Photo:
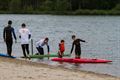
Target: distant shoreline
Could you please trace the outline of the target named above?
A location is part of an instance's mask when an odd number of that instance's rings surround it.
[[[6,58],[0,57],[0,71],[3,72],[0,79],[3,80],[9,79],[16,80],[14,79],[21,80],[29,79],[32,80],[57,80],[61,79],[62,80],[87,80],[85,79],[90,80],[98,80],[96,79],[101,80],[120,80],[120,78],[119,78],[105,74],[101,74],[87,71],[79,71],[68,69],[62,67],[58,67],[52,66],[42,63],[38,63],[25,60],[15,59]]]
[[[4,11],[0,11],[0,14],[45,14],[58,15],[120,15],[120,11],[118,10],[119,11],[115,10],[78,10],[76,11],[71,12],[65,11],[24,11],[18,12]]]

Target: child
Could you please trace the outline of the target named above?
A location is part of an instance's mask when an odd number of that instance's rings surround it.
[[[59,46],[58,57],[61,58],[62,58],[65,50],[64,41],[65,40],[61,40],[60,44],[59,42]]]
[[[87,41],[77,38],[77,40],[75,35],[72,35],[73,43],[72,42],[71,54],[72,54],[74,47],[75,45],[75,58],[78,58],[78,60],[81,56],[81,46],[80,42],[85,42]]]

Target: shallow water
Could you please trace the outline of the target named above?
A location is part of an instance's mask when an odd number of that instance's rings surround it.
[[[72,41],[71,39],[71,35],[74,34],[78,37],[87,41],[87,43],[81,43],[82,49],[82,57],[93,58],[100,58],[112,60],[114,62],[107,64],[80,64],[78,65],[66,63],[60,64],[56,62],[53,62],[49,60],[45,59],[44,61],[40,61],[41,62],[56,66],[61,66],[66,67],[72,69],[84,70],[97,72],[100,73],[109,74],[115,76],[120,76],[120,63],[120,53],[119,55],[120,49],[120,17],[118,16],[65,16],[45,15],[16,15],[13,14],[9,15],[0,15],[0,31],[1,29],[0,36],[0,52],[2,53],[6,53],[6,48],[5,43],[3,43],[2,33],[3,31],[4,26],[8,25],[7,24],[7,21],[11,19],[13,21],[13,25],[12,26],[14,27],[18,37],[18,31],[22,23],[26,23],[27,27],[31,30],[32,36],[33,41],[34,39],[34,45],[36,41],[47,36],[50,38],[49,45],[50,43],[50,48],[51,52],[57,52],[58,48],[58,44],[61,39],[63,39],[65,40],[65,44],[66,52],[69,53],[71,48]],[[18,56],[22,56],[22,52],[20,44],[20,40],[18,39],[18,43],[14,44],[13,47],[13,55]],[[37,52],[34,46],[34,53],[36,53]],[[45,53],[46,51],[46,45],[45,48]],[[71,56],[74,57],[74,54]],[[39,60],[34,60],[37,61],[39,62]],[[31,51],[31,46],[30,49]]]

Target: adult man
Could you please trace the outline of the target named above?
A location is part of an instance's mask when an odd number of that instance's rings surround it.
[[[4,42],[6,42],[7,49],[7,53],[10,57],[12,52],[13,39],[12,34],[14,37],[16,43],[17,41],[17,39],[15,34],[14,29],[12,26],[11,28],[12,22],[10,19],[8,22],[8,26],[4,28],[3,32],[3,36]]]

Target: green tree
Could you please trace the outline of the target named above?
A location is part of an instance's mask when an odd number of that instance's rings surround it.
[[[46,0],[43,5],[44,10],[47,11],[52,11],[54,6],[52,1],[50,0]]]
[[[114,9],[113,7],[113,10],[120,10],[120,3],[116,5]]]
[[[82,0],[70,0],[71,7],[72,11],[76,11],[75,10],[79,9],[80,5],[81,4],[82,4]],[[88,0],[83,0],[83,1],[87,1]]]
[[[33,12],[34,14],[34,10],[32,5],[30,6],[28,6],[24,8],[24,12],[31,13]]]
[[[17,13],[21,11],[21,0],[11,0],[11,1],[9,5],[9,10],[14,13]]]
[[[60,13],[58,12],[65,13],[63,12],[67,13],[65,12],[70,11],[72,10],[72,14],[73,13],[77,11],[81,11],[80,12],[84,11],[87,15],[87,12],[94,10],[93,12],[97,12],[96,11],[99,13],[98,9],[99,10],[103,10],[107,11],[112,10],[116,10],[116,11],[120,10],[120,0],[0,0],[0,10],[1,14],[3,12],[11,11],[13,13],[18,13],[20,12],[27,13],[31,12],[30,13],[38,12],[39,13],[40,11],[43,12],[41,11],[46,12],[44,11],[48,12],[46,11],[50,12],[48,11],[55,13],[53,12],[57,12]]]
[[[56,0],[55,11],[65,11],[70,10],[71,7],[70,4],[69,0]]]
[[[0,1],[0,10],[3,11],[7,11],[8,9],[10,0],[3,0],[5,1],[1,0]]]

